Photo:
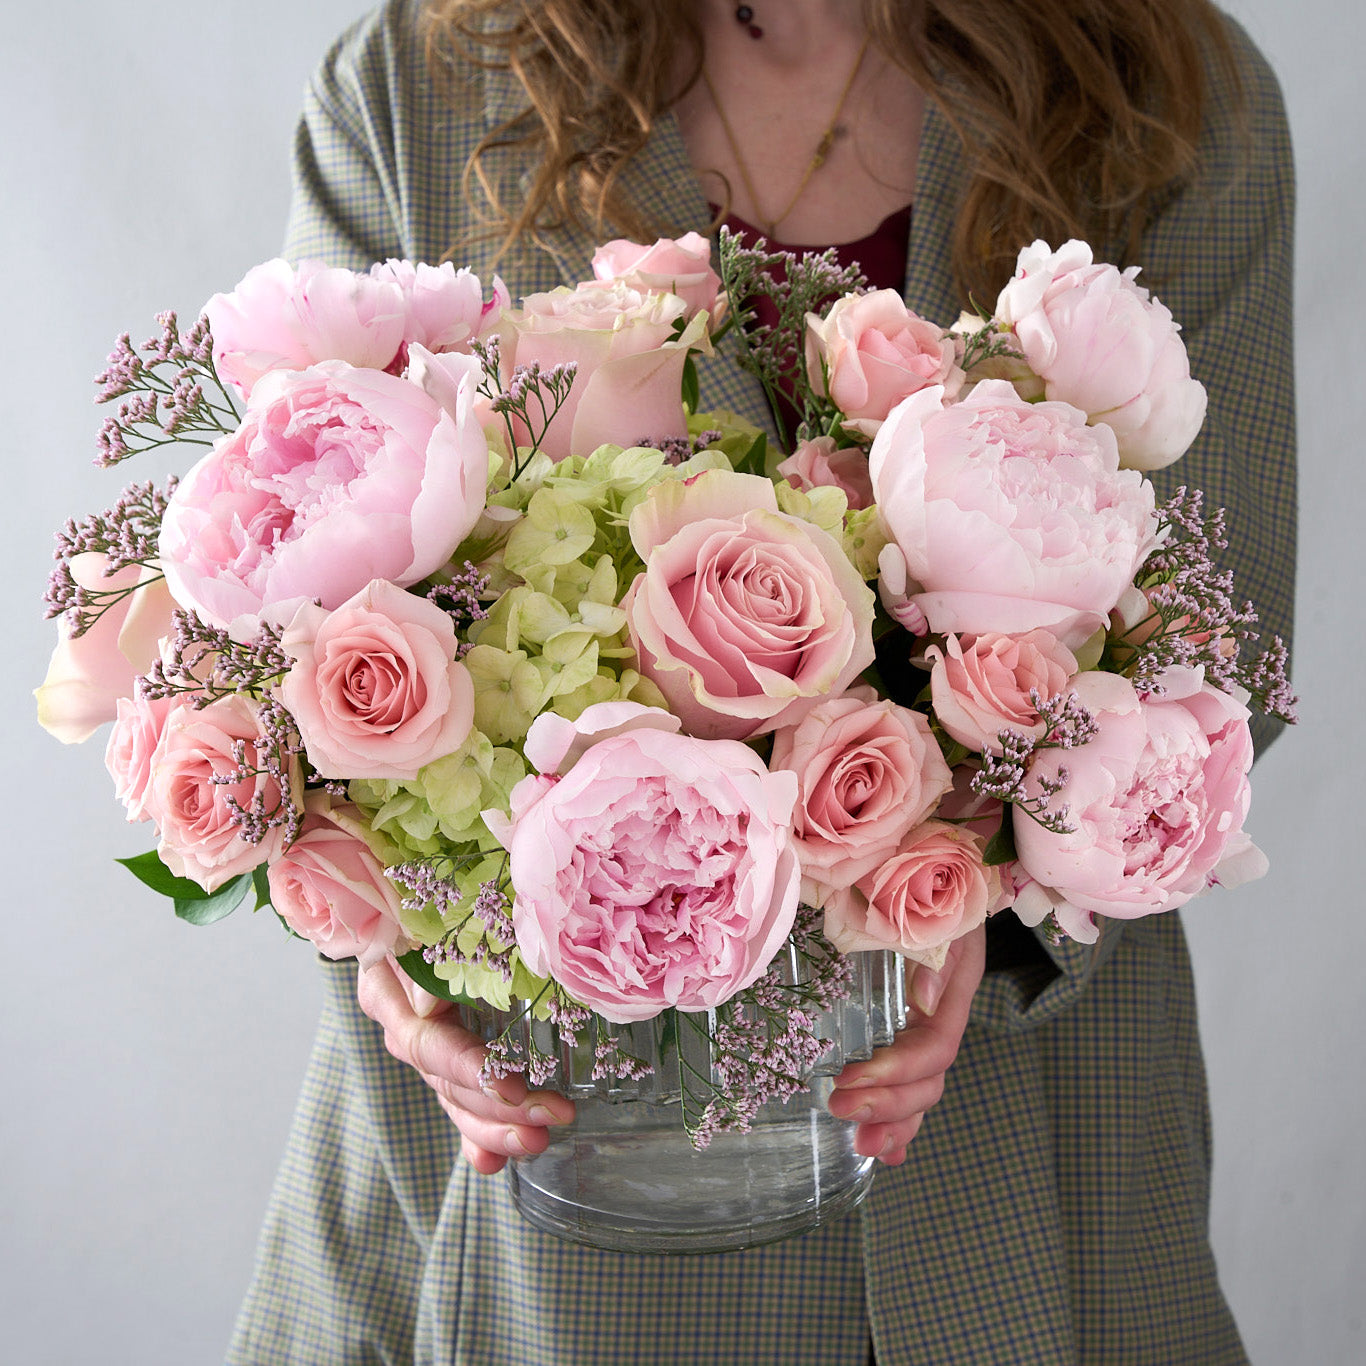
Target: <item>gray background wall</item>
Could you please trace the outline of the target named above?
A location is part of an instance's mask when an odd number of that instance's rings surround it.
[[[120,822],[95,743],[65,750],[33,724],[30,691],[41,679],[53,637],[37,608],[54,528],[69,514],[107,505],[121,483],[87,464],[97,420],[89,384],[119,330],[144,335],[156,310],[173,305],[185,315],[277,249],[288,193],[287,148],[303,82],[327,43],[364,0],[269,0],[4,3],[10,37],[0,54],[4,397],[0,435],[8,477],[5,711],[11,756],[0,776],[9,833],[0,1019],[5,1044],[0,1109],[0,1357],[16,1363],[158,1364],[217,1361],[249,1273],[254,1241],[307,1053],[318,998],[308,951],[285,942],[274,921],[241,914],[207,931],[183,926],[109,860],[144,848],[146,834]],[[1359,319],[1366,315],[1360,236],[1366,168],[1357,61],[1366,44],[1366,17],[1353,0],[1230,0],[1282,75],[1296,137],[1301,185],[1298,296],[1304,528],[1297,677],[1305,720],[1259,767],[1251,828],[1273,862],[1269,878],[1233,896],[1208,898],[1187,919],[1196,957],[1216,1127],[1214,1237],[1227,1290],[1256,1362],[1333,1364],[1366,1360],[1360,1285],[1366,1272],[1366,1180],[1358,1136],[1365,1130],[1360,860],[1362,512]]]

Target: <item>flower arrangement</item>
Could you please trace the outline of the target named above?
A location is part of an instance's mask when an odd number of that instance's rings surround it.
[[[330,958],[395,959],[429,993],[554,1021],[563,1037],[592,1045],[601,1075],[638,1071],[617,1027],[657,1019],[707,1034],[718,1065],[685,1085],[684,1120],[695,1143],[748,1124],[760,1103],[798,1091],[824,1047],[813,1021],[847,992],[846,953],[875,948],[939,966],[953,941],[1006,908],[1052,935],[1094,940],[1097,917],[1156,914],[1265,870],[1243,827],[1249,800],[1249,704],[1293,720],[1282,645],[1257,646],[1254,615],[1213,561],[1224,531],[1192,490],[1159,507],[1146,472],[1179,458],[1200,429],[1206,404],[1169,311],[1081,242],[1027,247],[991,314],[941,328],[825,255],[777,256],[722,234],[718,275],[705,238],[606,245],[594,259],[595,280],[514,302],[464,270],[390,261],[363,273],[273,261],[256,268],[183,333],[171,314],[141,349],[121,338],[98,385],[116,409],[99,434],[99,464],[170,442],[208,448],[179,481],[130,486],[112,508],[62,530],[48,602],[61,636],[38,701],[40,721],[67,742],[112,722],[105,760],[130,821],[153,824],[157,848],[125,863],[194,923],[215,921],[249,897]],[[781,440],[703,406],[693,357],[727,343],[771,395]],[[513,1030],[492,1043],[487,1070],[545,1077],[554,1060]]]

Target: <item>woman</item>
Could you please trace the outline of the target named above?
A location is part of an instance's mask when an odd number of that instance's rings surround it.
[[[1275,81],[1243,35],[1200,0],[968,0],[732,5],[719,0],[435,3],[429,31],[418,0],[393,0],[342,38],[315,79],[300,132],[289,252],[359,268],[384,257],[454,258],[524,294],[585,278],[595,241],[707,229],[714,204],[792,244],[855,243],[911,204],[905,295],[927,317],[953,317],[969,292],[992,300],[1024,240],[1085,234],[1105,257],[1130,256],[1186,328],[1193,370],[1210,388],[1211,420],[1179,472],[1227,509],[1241,539],[1230,564],[1271,630],[1287,635],[1293,555],[1293,483],[1288,296],[1291,195],[1288,146]],[[442,1360],[471,1363],[656,1361],[865,1362],[871,1341],[880,1362],[1241,1362],[1244,1354],[1218,1288],[1205,1234],[1209,1135],[1189,970],[1176,915],[1105,928],[1098,946],[1047,947],[1000,916],[986,954],[968,940],[942,977],[914,976],[919,1018],[894,1047],[844,1074],[831,1108],[860,1121],[859,1146],[886,1164],[861,1210],[804,1238],[727,1257],[667,1259],[586,1252],[529,1230],[490,1174],[572,1116],[564,1099],[510,1085],[495,1097],[477,1090],[478,1045],[446,1018],[419,1019],[389,968],[362,975],[358,1010],[354,968],[328,965],[329,1003],[231,1360],[239,1362]],[[723,358],[703,378],[708,396],[758,422],[768,418],[759,389]]]

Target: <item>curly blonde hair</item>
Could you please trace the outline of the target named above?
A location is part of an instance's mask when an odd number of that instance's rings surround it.
[[[991,297],[1009,274],[1022,241],[1084,237],[1122,257],[1135,251],[1140,234],[1167,194],[1196,175],[1196,149],[1213,71],[1237,86],[1224,18],[1209,0],[921,0],[863,0],[865,22],[874,42],[918,83],[959,136],[973,172],[952,245],[956,281],[963,296]],[[567,222],[648,240],[659,232],[622,193],[622,170],[645,146],[655,122],[700,76],[704,46],[692,0],[430,0],[427,35],[428,67],[439,82],[455,57],[512,71],[527,93],[527,110],[483,139],[466,170],[467,181],[477,185],[506,246],[542,226]],[[509,143],[529,147],[536,167],[527,195],[514,203],[503,203],[482,165],[488,148]],[[676,56],[682,42],[687,58],[680,86]]]

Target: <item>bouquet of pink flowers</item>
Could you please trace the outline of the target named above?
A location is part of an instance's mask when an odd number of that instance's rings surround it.
[[[1251,613],[1210,559],[1222,529],[1192,491],[1159,506],[1144,472],[1178,459],[1201,427],[1206,403],[1170,313],[1126,272],[1094,262],[1085,243],[1026,248],[992,315],[938,327],[826,256],[778,257],[723,235],[719,276],[698,235],[649,247],[611,242],[594,257],[597,280],[513,302],[463,270],[391,261],[360,274],[312,263],[259,265],[183,334],[171,314],[140,350],[123,336],[98,384],[117,408],[99,436],[102,464],[173,441],[208,447],[179,482],[130,486],[112,509],[64,528],[48,602],[62,635],[38,703],[43,725],[70,742],[112,721],[105,761],[131,821],[154,824],[157,848],[126,864],[196,924],[216,920],[250,896],[330,958],[395,959],[432,994],[531,1015],[592,1046],[602,1074],[631,1075],[616,1027],[679,1011],[729,1059],[692,1099],[690,1132],[745,1126],[762,1101],[793,1092],[824,1049],[812,1022],[847,990],[846,953],[875,948],[939,966],[952,942],[1006,907],[1052,934],[1094,940],[1097,916],[1140,917],[1260,874],[1266,863],[1244,832],[1252,755],[1248,703],[1292,720],[1281,643],[1257,653]],[[746,422],[703,409],[694,362],[724,338],[798,427],[777,452]],[[509,1031],[491,1046],[489,1070],[549,1071],[532,1036]]]

